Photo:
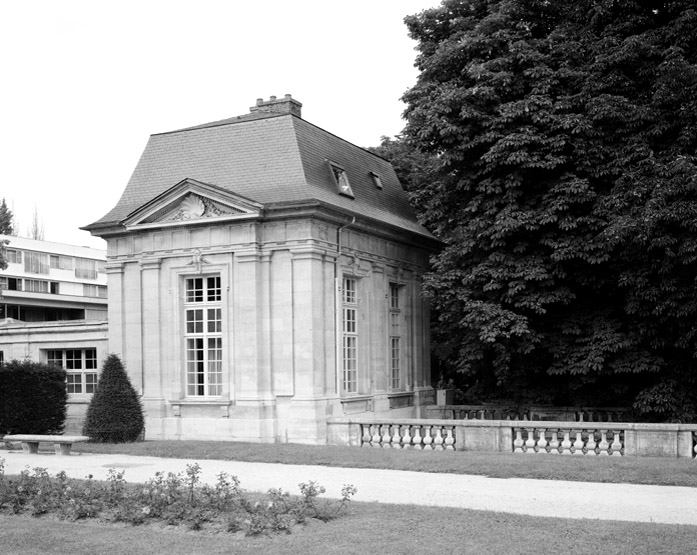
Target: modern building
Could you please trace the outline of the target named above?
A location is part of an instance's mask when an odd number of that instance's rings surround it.
[[[0,240],[8,267],[0,272],[0,361],[29,360],[60,365],[68,371],[67,388],[69,395],[68,418],[67,426],[71,429],[77,428],[97,383],[98,369],[107,352],[107,282],[105,269],[106,251],[12,236],[0,236]]]
[[[302,119],[300,102],[288,96],[258,101],[248,114],[177,131],[152,135],[120,200],[110,212],[84,229],[106,240],[109,293],[109,350],[121,356],[135,386],[140,390],[146,414],[146,438],[170,438],[325,443],[327,418],[349,414],[375,413],[396,417],[418,416],[422,406],[433,403],[429,362],[429,311],[420,291],[420,279],[438,242],[418,222],[389,162]]]

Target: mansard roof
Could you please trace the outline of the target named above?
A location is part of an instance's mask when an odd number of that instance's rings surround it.
[[[119,201],[107,214],[97,221],[83,228],[97,235],[116,231],[127,222],[132,215],[182,181],[188,179],[211,185],[270,208],[275,204],[309,201],[315,201],[346,213],[375,220],[426,237],[433,237],[419,224],[393,169],[389,162],[304,120],[295,113],[262,112],[252,109],[252,113],[184,129],[152,135]],[[354,198],[337,192],[337,183],[329,165],[334,165],[346,172]],[[382,188],[376,185],[374,175],[378,175]]]

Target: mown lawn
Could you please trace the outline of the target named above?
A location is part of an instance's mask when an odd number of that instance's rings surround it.
[[[667,485],[697,487],[697,460],[647,457],[600,457],[468,452],[400,450],[335,446],[313,446],[293,444],[270,444],[193,441],[146,441],[128,444],[75,444],[74,452],[97,453],[115,453],[204,460],[237,460],[241,461],[405,470],[427,472],[483,475],[501,478],[517,478]]]
[[[652,555],[692,553],[697,542],[697,527],[687,526],[543,518],[455,509],[377,504],[353,503],[349,514],[329,523],[314,522],[295,528],[290,535],[247,537],[236,535],[186,531],[164,527],[108,525],[91,522],[67,522],[41,518],[0,516],[0,537],[1,553],[9,555],[65,555],[91,555],[105,553],[110,555],[177,554],[200,555],[263,553],[267,555],[286,554],[321,555],[367,554],[378,552],[382,555],[431,554],[476,555],[537,555],[567,553],[578,555]]]

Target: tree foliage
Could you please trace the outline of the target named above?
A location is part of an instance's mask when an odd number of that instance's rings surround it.
[[[95,442],[120,443],[136,441],[141,435],[144,429],[144,420],[142,406],[119,357],[114,354],[109,354],[105,361],[98,381],[97,388],[89,404],[82,433]]]
[[[524,392],[560,402],[625,402],[645,387],[643,401],[657,383],[694,383],[697,348],[697,158],[697,12],[690,1],[579,0],[444,0],[441,6],[406,19],[410,34],[418,43],[418,82],[405,94],[408,143],[436,160],[437,174],[412,186],[422,220],[445,244],[424,284],[437,314],[436,339],[455,367],[487,390],[507,395]]]
[[[5,235],[15,235],[14,222],[14,216],[11,210],[7,206],[5,198],[2,198],[2,201],[0,203],[0,234]]]

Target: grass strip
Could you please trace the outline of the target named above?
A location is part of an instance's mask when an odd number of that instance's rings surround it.
[[[527,478],[531,479],[643,484],[697,487],[697,460],[651,457],[622,457],[543,455],[458,451],[426,451],[289,444],[272,444],[202,441],[144,441],[127,444],[79,444],[74,447],[74,452],[116,454],[200,460],[221,460],[359,468],[387,469],[426,472],[481,475],[499,478]]]
[[[294,529],[292,535],[245,537],[239,535],[186,532],[179,528],[146,526],[108,525],[95,522],[68,522],[45,518],[0,516],[0,541],[4,553],[16,555],[55,554],[90,555],[107,552],[111,555],[175,554],[241,554],[262,552],[266,555],[297,553],[305,555],[337,555],[373,553],[377,548],[384,555],[415,553],[426,554],[456,553],[461,554],[536,555],[568,552],[577,555],[657,555],[693,552],[697,541],[697,527],[673,525],[545,518],[466,510],[367,503],[353,503],[349,513],[339,520],[326,523],[314,521]]]

